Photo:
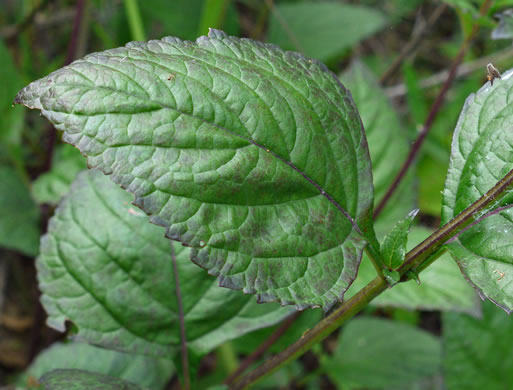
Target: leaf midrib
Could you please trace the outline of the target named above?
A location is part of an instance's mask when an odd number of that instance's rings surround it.
[[[361,230],[350,214],[329,194],[317,183],[291,162],[283,158],[275,152],[258,143],[251,138],[240,135],[222,126],[178,109],[152,99],[146,99],[147,101],[161,107],[155,109],[132,113],[121,112],[118,114],[132,115],[144,112],[153,111],[164,108],[175,111],[185,116],[195,119],[212,126],[229,134],[234,137],[242,139],[272,155],[277,159],[291,168],[298,173],[307,181],[319,191],[321,195],[346,217],[357,232],[362,234]],[[94,86],[94,88],[84,85],[76,83],[71,83],[67,82],[64,86],[77,87],[89,90],[104,89],[131,97],[137,99],[144,100],[141,96],[129,92],[106,86]],[[60,112],[68,115],[75,115],[88,116],[101,115],[116,114],[116,112],[98,112],[93,114],[69,112]],[[59,112],[55,110],[47,110],[42,107],[42,111],[50,111]]]

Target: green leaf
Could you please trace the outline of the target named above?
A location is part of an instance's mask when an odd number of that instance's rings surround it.
[[[59,145],[56,149],[53,158],[52,166],[50,171],[42,174],[32,183],[32,193],[35,200],[39,203],[47,203],[52,205],[56,205],[62,197],[67,193],[72,182],[78,173],[87,168],[85,160],[77,149],[69,145]]]
[[[513,373],[511,369],[513,362],[513,356],[511,352],[511,347],[513,343],[513,322],[511,317],[506,315],[503,311],[490,303],[484,301],[482,318],[453,313],[447,313],[443,315],[443,322],[444,372],[446,388],[450,390],[476,390],[480,389],[493,390],[509,389],[513,381]]]
[[[352,388],[356,387],[373,388],[394,387],[415,382],[423,378],[435,375],[441,370],[441,347],[440,342],[437,338],[426,332],[406,324],[377,318],[363,318],[359,317],[349,322],[343,329],[333,356],[323,364],[324,372],[341,388]]]
[[[375,191],[375,201],[379,202],[384,196],[406,158],[410,145],[407,134],[402,127],[398,115],[380,86],[376,76],[360,61],[353,63],[349,71],[342,75],[342,79],[351,92],[359,110],[366,133],[373,167],[373,180]],[[414,186],[413,170],[411,170],[383,210],[376,222],[376,230],[379,235],[386,233],[398,220],[402,218],[415,207],[416,192]]]
[[[79,174],[69,193],[61,203],[50,221],[48,232],[42,239],[41,255],[37,262],[39,283],[42,294],[42,303],[48,314],[48,324],[63,332],[65,328],[65,321],[70,320],[78,327],[78,338],[112,349],[172,358],[180,347],[179,317],[171,256],[173,249],[177,260],[188,347],[199,355],[204,354],[225,341],[254,330],[274,324],[290,313],[290,308],[281,308],[277,305],[258,305],[253,298],[228,289],[219,288],[215,279],[189,261],[190,249],[165,239],[163,229],[148,223],[148,217],[130,204],[132,196],[121,189],[98,171],[94,170]]]
[[[45,390],[88,390],[92,389],[99,390],[143,390],[142,388],[132,383],[119,379],[105,375],[76,369],[58,369],[47,373],[40,378],[40,381],[43,385]]]
[[[502,80],[497,80],[492,87],[488,81],[476,94],[469,96],[462,111],[454,134],[449,168],[443,195],[442,224],[446,223],[488,191],[499,180],[513,168],[513,132],[508,130],[513,126],[513,107],[509,104],[510,95],[513,89],[513,79],[510,71],[505,73]],[[487,218],[462,234],[447,246],[466,278],[477,290],[480,294],[502,307],[509,313],[513,308],[513,245],[511,239],[513,211],[509,209]],[[509,193],[500,203],[492,207],[510,205],[513,200],[513,193]]]
[[[12,98],[23,85],[23,82],[19,73],[15,66],[8,50],[0,40],[0,65],[0,80],[2,80],[2,86],[0,89],[0,142],[9,145],[19,145],[21,141],[21,137],[23,126],[24,110],[19,107],[12,108]]]
[[[274,7],[269,27],[268,40],[286,49],[300,51],[309,56],[325,61],[340,55],[344,49],[348,49],[360,41],[381,29],[385,24],[386,20],[383,14],[375,9],[356,5],[345,4],[334,2],[323,2],[304,1],[293,4],[280,4]]]
[[[64,140],[77,146],[88,158],[88,165],[99,169],[136,196],[135,204],[152,216],[151,221],[167,228],[166,236],[192,247],[191,259],[219,277],[222,286],[257,294],[260,302],[277,301],[299,307],[321,306],[327,309],[340,299],[355,277],[363,248],[368,242],[377,247],[371,222],[373,195],[368,149],[358,113],[349,93],[322,64],[295,53],[285,52],[274,46],[228,36],[213,29],[207,37],[201,37],[194,43],[171,38],[146,43],[132,42],[125,47],[90,55],[31,84],[18,94],[16,102],[38,109],[60,129],[65,131]]]
[[[405,218],[397,222],[393,229],[385,236],[382,244],[381,251],[385,265],[392,269],[398,268],[403,262],[406,252],[406,247],[408,239],[408,234],[414,219],[418,213],[419,209],[415,209],[408,214]]]
[[[72,342],[67,344],[57,343],[40,353],[36,359],[17,382],[18,387],[29,388],[32,382],[31,378],[39,378],[45,373],[57,369],[78,369],[106,375],[132,382],[148,389],[157,390],[164,388],[174,371],[173,363],[168,360],[123,353],[104,349],[82,343]]]
[[[18,250],[30,256],[34,256],[38,253],[39,243],[39,210],[32,199],[29,190],[16,171],[12,168],[8,166],[0,166],[0,246]]]
[[[410,309],[454,311],[471,313],[476,316],[479,312],[479,304],[477,295],[464,279],[460,271],[449,254],[444,254],[420,274],[421,284],[419,285],[413,280],[395,285],[393,288],[387,290],[371,302],[372,305],[398,307]],[[365,255],[359,270],[358,277],[348,291],[346,296],[349,297],[353,295],[376,277],[376,271],[368,258]],[[421,227],[413,227],[408,237],[407,249],[410,250],[430,235],[431,231]]]
[[[239,28],[239,19],[236,8],[231,0],[225,9],[220,10],[210,3],[216,3],[223,0],[175,0],[171,1],[167,0],[144,0],[144,6],[139,7],[145,21],[145,25],[153,26],[152,30],[149,34],[153,37],[169,35],[175,36],[184,39],[193,39],[198,35],[198,30],[202,28],[201,24],[215,21],[215,22],[207,27],[223,28],[231,34],[237,35]],[[221,10],[221,14],[219,18],[212,11]],[[209,15],[204,15],[206,11]]]

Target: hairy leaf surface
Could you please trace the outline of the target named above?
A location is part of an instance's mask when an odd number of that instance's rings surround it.
[[[450,165],[443,195],[442,223],[445,224],[474,202],[491,188],[513,168],[513,107],[510,103],[513,90],[513,79],[511,70],[503,75],[503,80],[496,80],[492,87],[488,81],[476,94],[469,96],[461,113],[453,138]],[[511,240],[513,232],[513,211],[509,209],[487,218],[462,234],[454,241],[447,246],[468,281],[475,287],[482,297],[486,297],[505,309],[509,313],[513,308],[513,241]],[[510,193],[492,208],[508,205],[513,201],[513,194]]]
[[[192,247],[191,259],[220,278],[220,285],[257,294],[260,302],[276,300],[302,308],[309,306],[330,307],[341,298],[355,276],[365,242],[376,245],[371,222],[373,192],[368,149],[358,113],[349,93],[321,63],[291,52],[285,52],[274,46],[228,36],[213,29],[209,35],[192,42],[170,38],[146,43],[134,42],[124,47],[90,55],[31,84],[18,94],[16,102],[38,109],[60,129],[65,131],[64,140],[77,146],[88,158],[89,166],[98,168],[136,196],[135,204],[152,216],[151,221],[167,228],[167,236]]]
[[[48,325],[63,331],[66,319],[71,321],[78,327],[78,338],[109,348],[171,358],[180,347],[179,314],[172,262],[172,250],[176,256],[178,269],[188,347],[200,356],[223,342],[253,330],[274,324],[291,312],[291,308],[282,308],[277,305],[258,305],[253,298],[228,289],[218,288],[216,280],[188,260],[190,249],[166,239],[162,228],[148,223],[148,217],[129,203],[133,198],[97,170],[80,173],[69,194],[58,207],[50,222],[48,232],[42,239],[41,255],[37,263],[42,302],[49,316]]]

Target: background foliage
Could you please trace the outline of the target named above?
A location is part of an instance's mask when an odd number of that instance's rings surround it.
[[[215,279],[186,259],[186,249],[163,238],[164,229],[141,221],[149,218],[131,205],[132,197],[96,171],[85,172],[85,160],[76,149],[63,143],[53,128],[36,113],[11,104],[19,88],[89,53],[114,48],[133,40],[159,39],[167,35],[192,40],[214,26],[230,34],[270,42],[325,62],[351,91],[366,129],[373,169],[376,202],[380,200],[395,176],[423,122],[456,53],[475,25],[480,27],[476,40],[467,52],[459,74],[434,123],[415,165],[377,221],[376,232],[380,239],[414,208],[420,208],[407,243],[410,249],[449,217],[441,215],[442,193],[448,169],[452,134],[466,98],[486,81],[485,65],[492,61],[500,70],[513,67],[509,8],[513,1],[495,0],[486,16],[478,15],[482,1],[450,0],[432,28],[422,31],[442,1],[372,0],[351,1],[225,0],[130,1],[2,0],[0,18],[0,211],[0,385],[16,383],[19,388],[33,387],[42,375],[55,368],[91,371],[110,387],[127,380],[133,388],[176,389],[181,368],[178,319],[173,270],[168,249],[174,247],[185,305],[187,337],[195,388],[202,389],[221,382],[295,310],[291,307],[281,308],[275,304],[257,305],[254,297],[218,287]],[[302,358],[259,383],[256,388],[424,389],[501,388],[511,384],[510,318],[490,303],[483,304],[447,254],[421,275],[421,284],[410,281],[385,292],[363,313]],[[318,308],[304,311],[268,353],[276,352],[294,341],[324,315]],[[412,52],[384,83],[381,78],[405,45],[425,33]],[[357,279],[346,294],[351,295],[376,275],[368,259],[364,258]],[[66,371],[42,379],[57,389]],[[65,243],[68,237],[79,237],[79,248]],[[85,345],[77,340],[87,341],[124,352]],[[478,254],[477,242],[464,244]],[[462,124],[459,131],[473,131]],[[453,248],[457,254],[466,248]]]

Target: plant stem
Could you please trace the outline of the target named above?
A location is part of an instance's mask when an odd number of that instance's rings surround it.
[[[458,67],[462,61],[470,45],[479,31],[480,26],[477,22],[473,27],[471,32],[463,42],[456,57],[451,65],[448,76],[433,104],[427,117],[423,127],[417,138],[411,148],[406,160],[403,164],[394,180],[388,189],[383,198],[378,204],[374,212],[374,218],[376,219],[382,211],[398,187],[408,170],[412,165],[422,146],[442,105],[444,99],[448,91],[452,85],[456,75]],[[480,9],[480,15],[485,15],[493,0],[485,0]]]
[[[137,41],[145,41],[146,39],[144,28],[138,5],[137,0],[124,0],[126,14],[130,28],[131,34],[133,39]]]
[[[404,60],[416,49],[421,41],[425,38],[427,34],[438,20],[443,13],[447,7],[447,3],[442,3],[435,9],[424,26],[421,31],[417,34],[406,44],[397,58],[393,62],[390,66],[383,74],[380,79],[380,84],[385,85],[396,73],[399,69]]]
[[[386,280],[383,270],[387,268],[383,261],[382,260],[381,256],[377,253],[371,245],[367,245],[364,249],[375,269],[379,277],[380,277],[384,280]]]
[[[475,217],[480,213],[486,210],[491,205],[499,201],[506,195],[513,184],[513,170],[512,170],[498,182],[487,193],[482,196],[445,225],[436,231],[425,240],[408,252],[404,262],[398,270],[402,275],[408,271],[421,266],[424,261],[441,247],[446,242],[461,232],[475,221],[481,221],[485,218]],[[495,214],[494,211],[486,213],[486,217]],[[501,208],[501,212],[505,208]]]
[[[345,302],[332,313],[320,322],[311,330],[306,332],[302,337],[289,347],[244,376],[229,389],[238,390],[243,389],[298,357],[308,350],[315,344],[325,338],[332,332],[364,308],[373,299],[384,291],[389,286],[382,278],[377,277],[350,299]],[[424,269],[424,265],[432,262],[432,256],[439,257],[442,252],[442,245],[462,231],[476,220],[483,220],[478,215],[503,198],[513,186],[513,169],[498,182],[485,194],[441,228],[436,231],[425,240],[407,253],[404,263],[399,267],[398,272],[404,276],[410,271],[419,272]],[[407,280],[403,277],[402,281]]]
[[[287,318],[265,341],[242,362],[236,370],[235,370],[225,379],[224,384],[230,385],[241,375],[243,374],[245,370],[258,360],[288,329],[302,313],[298,311]]]
[[[243,377],[236,383],[230,387],[230,389],[237,390],[243,389],[265,376],[275,371],[284,365],[300,356],[308,350],[315,344],[325,338],[341,325],[344,321],[352,317],[364,308],[371,300],[377,296],[387,288],[387,283],[379,277],[377,277],[350,299],[328,316],[320,322],[312,329],[308,331],[297,341],[279,354],[268,360],[258,367]]]
[[[189,365],[186,334],[183,306],[180,285],[180,278],[178,273],[178,269],[175,251],[172,243],[170,246],[173,270],[175,286],[175,290],[177,302],[179,317],[180,334],[181,344],[181,352],[182,370],[185,390],[190,390],[190,382]]]
[[[66,57],[63,65],[68,65],[75,59],[80,48],[84,48],[87,40],[88,28],[88,0],[78,0],[77,2],[71,38],[69,43]],[[45,160],[42,167],[42,173],[49,171],[52,166],[53,154],[57,138],[57,131],[54,126],[50,124],[48,127],[48,138],[46,148],[46,153]]]
[[[237,355],[231,342],[226,342],[217,349],[216,353],[219,361],[222,365],[227,373],[231,372],[237,369],[238,363]]]

